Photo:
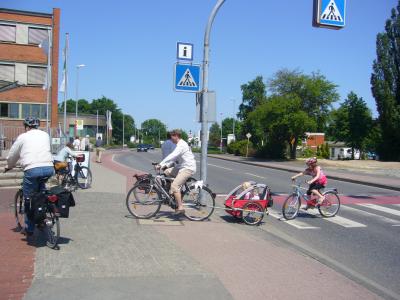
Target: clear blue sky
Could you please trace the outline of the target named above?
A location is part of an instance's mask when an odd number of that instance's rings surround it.
[[[173,65],[176,60],[176,41],[194,43],[195,62],[201,62],[204,29],[215,0],[190,0],[120,1],[68,0],[62,1],[40,0],[2,0],[0,5],[6,8],[50,12],[54,6],[61,8],[61,38],[60,53],[64,45],[65,32],[70,32],[69,95],[75,98],[75,66],[80,63],[88,66],[80,71],[80,96],[90,100],[104,95],[114,100],[125,113],[130,113],[139,124],[149,118],[160,118],[169,128],[200,129],[195,121],[195,96],[188,93],[177,93],[173,91]],[[311,24],[312,18],[312,0],[288,1],[248,0],[227,0],[214,23],[211,44],[210,88],[217,91],[217,109],[224,117],[233,115],[233,102],[229,99],[236,99],[236,106],[240,105],[241,97],[240,85],[262,75],[266,79],[282,68],[299,69],[307,73],[318,70],[337,85],[343,101],[348,93],[352,90],[365,99],[376,116],[375,102],[371,94],[370,76],[375,53],[376,34],[384,30],[385,21],[390,15],[390,10],[397,5],[397,0],[347,0],[347,27],[339,31],[312,28]],[[60,58],[60,73],[62,63]]]

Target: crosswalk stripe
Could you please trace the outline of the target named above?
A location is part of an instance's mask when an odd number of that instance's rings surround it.
[[[341,209],[350,211],[367,216],[372,217],[378,218],[380,220],[387,223],[394,224],[393,226],[397,225],[397,223],[400,227],[400,221],[398,220],[396,220],[383,216],[369,212],[355,208],[353,207],[341,205]]]
[[[375,210],[390,214],[398,216],[400,216],[400,211],[398,210],[393,209],[386,207],[385,207],[378,205],[367,203],[363,203],[365,204],[356,204],[358,205],[369,208]]]
[[[328,218],[322,218],[321,216],[321,219],[344,227],[347,228],[358,228],[367,227],[367,225],[361,223],[336,215],[336,216]],[[311,215],[318,216],[319,216],[319,212],[318,212],[314,210],[308,209],[306,212]]]
[[[269,215],[277,219],[285,222],[285,223],[290,225],[299,229],[319,229],[319,227],[312,226],[304,222],[300,221],[296,219],[292,220],[285,220],[282,215],[283,214],[273,211],[269,210]]]

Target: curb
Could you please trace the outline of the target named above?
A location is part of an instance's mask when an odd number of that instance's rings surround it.
[[[388,189],[398,191],[400,191],[400,186],[397,186],[387,185],[379,183],[349,178],[345,178],[338,176],[333,175],[332,177],[331,175],[327,177],[329,178],[340,181],[353,183],[372,186],[380,188]],[[208,155],[208,157],[214,158],[227,161],[244,164],[256,166],[266,168],[272,169],[289,172],[299,172],[299,170],[288,168],[276,166],[266,165],[256,162],[240,161],[224,157],[220,157],[212,155]]]

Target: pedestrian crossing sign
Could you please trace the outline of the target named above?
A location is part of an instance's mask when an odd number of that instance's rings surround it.
[[[340,29],[345,26],[346,10],[346,0],[314,0],[314,16],[313,25],[317,27],[324,27],[334,29]]]
[[[192,92],[196,92],[200,91],[200,65],[185,64],[175,63],[174,82],[174,87],[175,91]]]

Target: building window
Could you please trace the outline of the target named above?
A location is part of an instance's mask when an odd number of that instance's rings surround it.
[[[47,68],[45,67],[38,67],[28,66],[28,76],[27,81],[28,85],[44,85],[46,80],[46,76]]]
[[[15,80],[15,65],[4,64],[0,64],[0,80],[8,81],[10,82],[14,82]]]
[[[18,119],[19,117],[19,104],[15,103],[0,103],[0,117],[7,118],[11,118]]]
[[[16,42],[16,26],[14,25],[8,25],[0,24],[0,41],[7,42]]]
[[[31,44],[35,44],[39,45],[40,44],[44,41],[47,41],[48,39],[48,30],[46,29],[37,28],[29,27],[28,32],[28,43]]]
[[[44,104],[22,104],[22,118],[31,117],[37,117],[40,119],[46,119],[46,105]]]

